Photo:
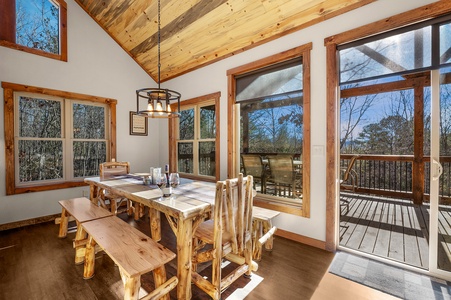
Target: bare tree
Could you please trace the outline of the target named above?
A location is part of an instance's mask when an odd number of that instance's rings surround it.
[[[52,53],[59,54],[59,9],[55,4],[48,0],[17,0],[16,21],[17,26],[16,31],[16,41],[18,44]]]
[[[352,144],[350,149],[346,149],[345,145],[352,139],[356,133],[355,131],[358,126],[363,126],[365,121],[365,115],[372,106],[375,99],[377,95],[367,95],[363,97],[357,97],[341,98],[340,101],[341,134],[340,145],[340,149],[344,152],[352,152]]]

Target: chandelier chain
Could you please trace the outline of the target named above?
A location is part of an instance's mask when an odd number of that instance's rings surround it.
[[[157,19],[157,43],[158,75],[158,88],[144,88],[136,90],[136,104],[137,102],[136,115],[143,116],[149,118],[176,118],[180,116],[180,102],[181,94],[175,91],[167,89],[161,89],[160,85],[161,81],[161,2],[158,0],[157,5],[158,10]],[[146,100],[147,104],[147,109],[140,109],[140,100]]]
[[[158,0],[158,88],[160,88],[160,73],[161,69],[160,56],[160,45],[161,39],[160,28],[160,11],[161,7],[160,4],[160,0]]]

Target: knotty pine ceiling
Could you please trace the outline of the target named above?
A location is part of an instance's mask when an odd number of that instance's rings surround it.
[[[161,29],[160,33],[161,37],[161,66],[160,81],[163,82],[204,66],[314,24],[370,3],[376,0],[161,0]],[[158,65],[157,61],[158,37],[158,4],[157,0],[74,0],[154,79],[158,80]]]

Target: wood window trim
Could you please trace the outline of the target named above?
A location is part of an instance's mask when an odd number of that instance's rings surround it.
[[[24,187],[16,187],[15,180],[15,154],[14,131],[14,120],[15,116],[14,105],[14,92],[25,92],[42,94],[55,96],[98,103],[103,103],[108,105],[110,109],[110,144],[106,146],[109,147],[109,152],[111,157],[116,157],[116,108],[117,100],[113,99],[99,97],[76,93],[62,91],[6,82],[2,82],[2,86],[4,94],[4,119],[5,153],[5,159],[6,195],[20,194],[23,193],[43,191],[82,186],[87,185],[82,181],[70,181],[54,184]]]
[[[238,172],[236,169],[236,163],[240,156],[236,152],[236,140],[234,136],[235,128],[235,116],[234,109],[236,89],[236,77],[242,74],[271,65],[299,57],[303,57],[303,89],[304,121],[303,162],[303,202],[301,207],[266,201],[257,195],[254,201],[254,205],[308,218],[310,218],[310,184],[311,154],[310,150],[311,146],[310,128],[311,118],[311,107],[310,53],[313,43],[309,43],[253,62],[234,68],[227,71],[228,83],[228,129],[227,138],[228,142],[227,169],[227,174],[228,178],[236,177]]]
[[[16,43],[16,11],[15,0],[6,0],[4,1],[0,1],[0,11],[5,12],[2,17],[5,16],[4,21],[4,25],[0,26],[0,46],[8,47],[13,49],[54,59],[64,61],[68,61],[67,36],[67,3],[63,0],[53,0],[58,3],[60,9],[59,44],[60,53],[56,54],[50,53],[45,51],[24,46]]]
[[[209,94],[197,97],[182,101],[180,105],[182,109],[182,107],[192,105],[198,105],[202,102],[214,100],[215,105],[216,127],[216,137],[215,142],[216,146],[215,161],[215,179],[210,179],[203,176],[189,175],[183,175],[187,178],[214,182],[220,180],[220,99],[221,93],[217,92],[215,93]],[[168,120],[169,134],[169,156],[170,172],[177,172],[177,155],[176,151],[177,147],[177,131],[176,133],[177,126],[176,122],[178,119],[172,118]]]
[[[451,2],[447,1],[441,1],[427,5],[387,18],[332,36],[325,39],[326,53],[326,72],[327,84],[326,97],[327,107],[326,126],[327,130],[326,161],[326,250],[331,251],[336,251],[338,244],[338,238],[336,229],[338,216],[337,209],[338,183],[337,179],[339,166],[338,165],[339,161],[337,147],[337,139],[339,138],[337,134],[338,108],[338,81],[339,83],[337,48],[339,45],[374,35],[391,30],[451,13]]]

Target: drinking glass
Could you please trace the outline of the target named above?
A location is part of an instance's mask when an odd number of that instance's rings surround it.
[[[165,175],[161,175],[160,178],[160,184],[157,184],[159,188],[163,188],[166,187],[167,180]]]
[[[171,173],[169,178],[171,187],[176,188],[180,183],[180,178],[178,173]]]
[[[157,186],[161,189],[162,188],[166,186],[166,182],[167,182],[166,178],[163,174],[162,176],[160,176],[156,178],[155,178]]]

